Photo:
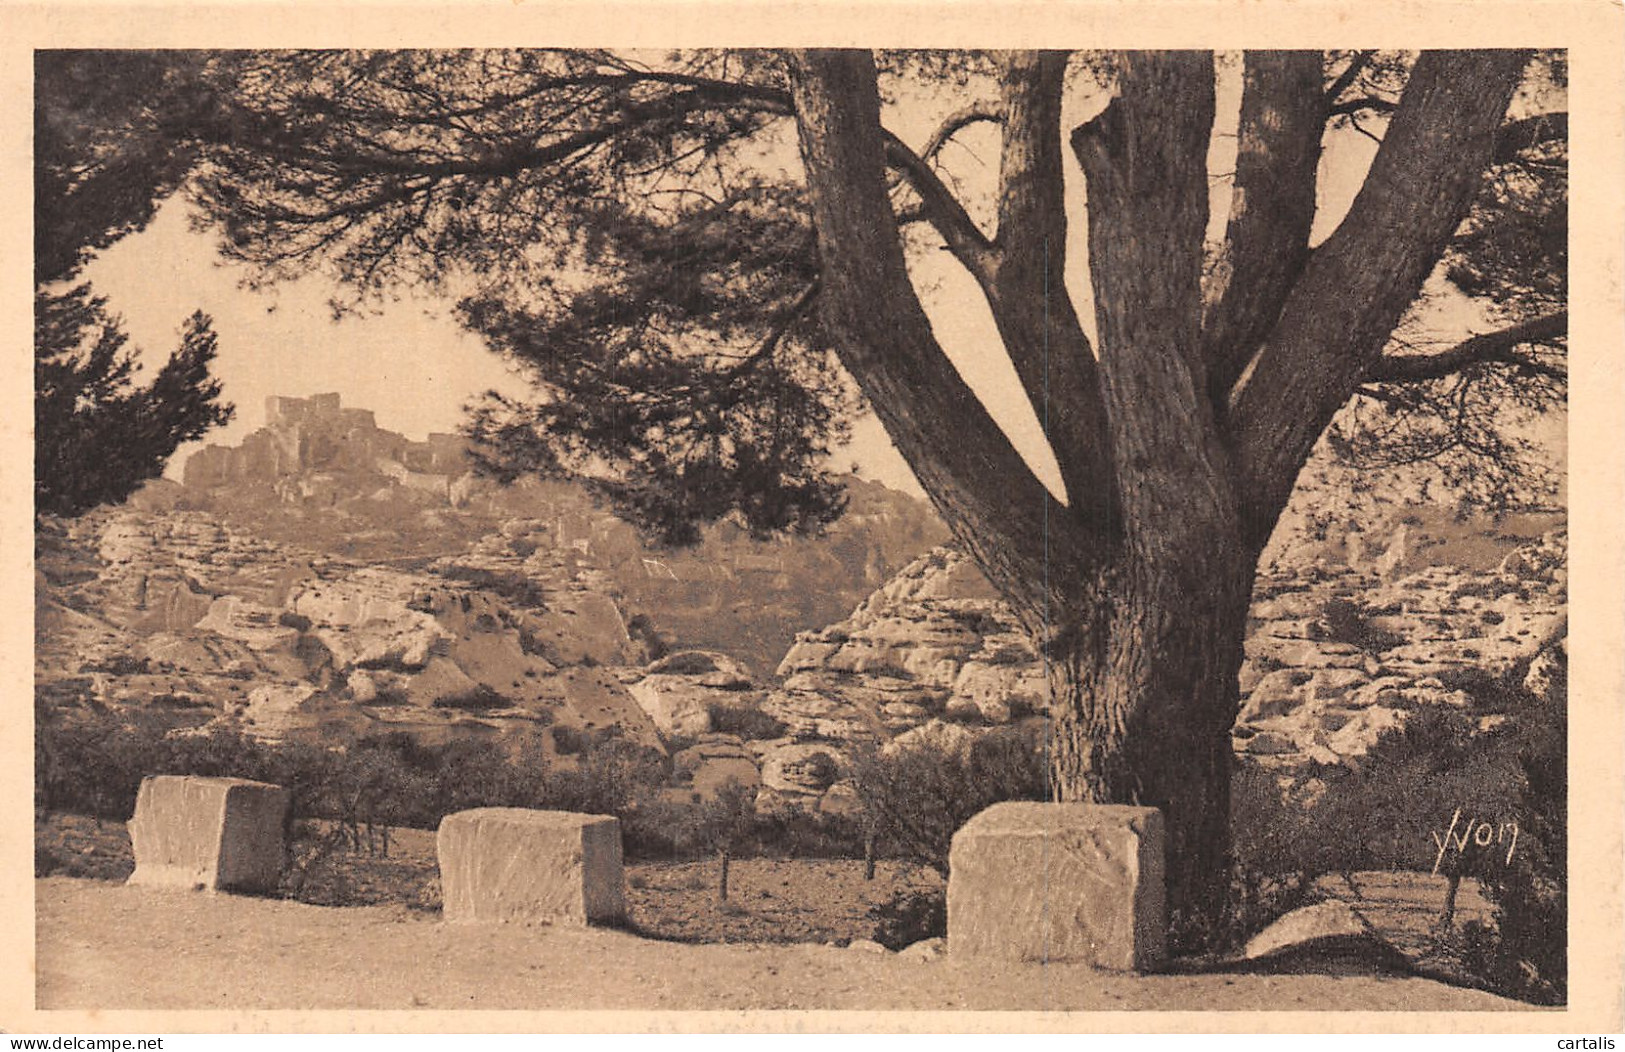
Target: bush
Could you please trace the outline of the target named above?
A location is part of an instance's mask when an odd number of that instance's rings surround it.
[[[1377,628],[1370,623],[1367,609],[1347,598],[1335,597],[1327,601],[1321,612],[1320,621],[1326,640],[1350,644],[1371,653],[1378,654],[1405,644],[1407,640],[1401,635]]]
[[[285,610],[278,615],[278,622],[280,626],[292,628],[301,633],[308,632],[314,625],[310,618],[292,611]]]
[[[758,816],[753,831],[755,839],[753,850],[760,854],[802,859],[815,858],[860,858],[864,852],[864,829],[861,819],[850,815],[816,812],[798,808],[788,808]]]
[[[444,577],[466,583],[479,590],[493,593],[521,607],[546,610],[546,591],[541,584],[522,573],[459,565],[450,565],[440,571]]]
[[[1508,735],[1509,745],[1517,751],[1520,824],[1517,854],[1510,865],[1498,867],[1482,878],[1483,891],[1495,906],[1494,929],[1470,924],[1464,934],[1464,953],[1468,966],[1500,991],[1540,1004],[1564,1004],[1567,999],[1567,719],[1566,684],[1558,683],[1550,703],[1525,710],[1513,719]]]
[[[733,734],[744,740],[770,740],[784,737],[789,731],[788,725],[752,705],[709,702],[707,708],[713,732]]]
[[[433,708],[449,708],[467,711],[480,711],[509,708],[513,703],[509,698],[485,684],[477,684],[475,687],[461,694],[442,697],[435,700]]]
[[[587,731],[570,725],[558,724],[551,727],[550,734],[553,740],[556,753],[560,755],[577,755],[584,751],[590,743],[590,736]]]
[[[906,888],[898,891],[885,903],[873,908],[870,915],[876,920],[875,941],[889,949],[895,951],[926,939],[947,936],[946,888],[925,889]]]
[[[531,742],[515,753],[510,745],[476,739],[426,747],[403,733],[363,739],[342,751],[295,743],[268,744],[226,731],[170,737],[156,721],[106,719],[71,723],[41,722],[36,739],[36,806],[43,811],[68,811],[122,820],[131,817],[142,777],[158,774],[188,774],[250,778],[285,786],[291,795],[290,819],[325,819],[354,831],[363,825],[434,828],[446,814],[482,805],[548,808],[624,816],[665,777],[661,756],[615,737],[612,729],[583,738],[583,756],[576,770],[550,768],[539,743]]]
[[[1004,728],[980,736],[962,754],[921,744],[885,752],[872,752],[858,757],[854,765],[855,785],[864,810],[862,818],[880,854],[914,860],[946,876],[952,835],[976,814],[995,803],[1017,799],[1038,800],[1047,799],[1047,768],[1044,753],[1030,736],[1014,728]]]
[[[1506,724],[1490,732],[1479,731],[1474,717],[1449,707],[1431,706],[1416,710],[1403,728],[1381,736],[1355,772],[1332,768],[1321,773],[1324,790],[1314,797],[1285,795],[1271,773],[1244,767],[1232,782],[1232,846],[1235,863],[1231,910],[1215,935],[1221,944],[1232,948],[1283,912],[1310,901],[1314,881],[1325,874],[1387,869],[1476,877],[1495,908],[1495,926],[1468,925],[1458,942],[1464,967],[1498,992],[1538,1003],[1561,1003],[1566,995],[1566,715],[1561,701],[1546,706],[1526,705]],[[1465,851],[1439,845],[1457,814],[1466,824],[1489,823],[1500,839],[1506,824],[1517,822],[1517,841],[1472,842]],[[1486,680],[1477,696],[1499,704],[1515,688]]]

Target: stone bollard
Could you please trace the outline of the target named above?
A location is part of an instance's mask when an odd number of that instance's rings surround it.
[[[279,786],[236,778],[162,775],[143,778],[133,816],[128,825],[136,865],[129,884],[224,890],[272,891],[278,883],[284,858],[284,821],[289,802],[287,791]]]
[[[444,919],[451,922],[482,921],[547,921],[580,924],[621,920],[625,914],[621,839],[618,819],[605,816],[514,808],[481,808],[450,814],[442,820],[437,835],[437,853],[441,878]]]
[[[988,807],[960,829],[952,840],[947,904],[949,956],[1049,962],[1077,962],[1115,971],[1154,971],[1164,961],[1166,930],[1163,823],[1161,813],[1153,808],[1069,803],[1009,802]]]

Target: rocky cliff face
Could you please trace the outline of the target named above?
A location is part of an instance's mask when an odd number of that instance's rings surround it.
[[[1372,530],[1358,565],[1335,562],[1319,554],[1277,563],[1257,580],[1241,679],[1242,707],[1233,738],[1238,756],[1286,775],[1317,765],[1355,766],[1381,734],[1426,706],[1470,707],[1472,689],[1511,676],[1539,696],[1550,689],[1566,660],[1566,530],[1559,527],[1533,537],[1502,534],[1486,549],[1482,529],[1468,548],[1402,521],[1381,544],[1382,531]],[[761,706],[790,729],[778,751],[821,752],[834,761],[838,779],[853,749],[868,743],[919,740],[954,749],[984,728],[1043,719],[1047,690],[1042,665],[1015,621],[965,556],[940,548],[912,563],[841,622],[799,636],[779,668],[782,683]],[[817,806],[824,790],[805,780],[783,790],[799,804]],[[1467,551],[1461,562],[1416,566],[1418,549],[1440,559]],[[1502,716],[1486,715],[1479,726],[1490,730]]]
[[[40,526],[36,677],[41,702],[70,717],[75,709],[168,711],[177,725],[232,727],[266,739],[299,738],[324,743],[400,729],[428,742],[468,736],[539,735],[553,724],[595,732],[614,727],[627,738],[658,747],[655,725],[625,689],[626,667],[642,660],[600,573],[567,553],[535,551],[520,559],[504,535],[464,556],[437,560],[417,569],[358,564],[253,538],[195,511],[156,515],[124,508]]]
[[[186,462],[184,486],[160,480],[133,498],[132,507],[151,511],[204,510],[245,534],[364,562],[466,552],[498,533],[540,550],[572,551],[605,573],[641,627],[652,620],[672,644],[727,653],[756,668],[773,668],[798,630],[842,616],[913,557],[946,539],[946,533],[925,503],[854,476],[847,481],[848,511],[821,536],[762,541],[729,522],[707,528],[699,545],[679,551],[651,546],[576,485],[530,479],[505,487],[470,474],[463,442],[454,435],[432,435],[422,443],[376,426],[371,412],[342,406],[336,394],[302,399],[272,397],[266,407],[266,424],[237,447],[207,447]]]

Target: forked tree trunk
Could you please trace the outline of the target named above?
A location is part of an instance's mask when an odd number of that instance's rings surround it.
[[[1093,353],[1064,287],[1065,215],[1059,125],[1064,56],[1011,54],[1000,59],[1004,101],[998,229],[989,236],[952,203],[928,165],[882,133],[876,71],[867,53],[813,50],[790,55],[792,94],[820,258],[822,322],[833,346],[953,533],[1045,646],[1055,691],[1051,786],[1057,799],[1158,806],[1166,819],[1169,899],[1175,950],[1196,948],[1221,920],[1229,873],[1227,832],[1231,751],[1247,605],[1257,558],[1317,437],[1381,358],[1383,345],[1467,212],[1525,57],[1517,52],[1428,53],[1419,58],[1363,189],[1335,234],[1309,255],[1306,245],[1325,110],[1319,55],[1250,56],[1239,160],[1221,293],[1204,322],[1202,277],[1210,188],[1207,162],[1216,101],[1210,53],[1128,52],[1115,57],[1116,97],[1070,139],[1088,185],[1089,259],[1099,355]],[[945,245],[978,281],[1061,470],[1067,503],[1055,503],[943,352],[909,279],[881,161],[891,150]]]

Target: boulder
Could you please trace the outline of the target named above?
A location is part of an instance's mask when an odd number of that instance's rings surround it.
[[[738,737],[731,735],[708,735],[697,744],[674,755],[673,760],[674,770],[687,773],[691,790],[705,798],[714,798],[718,791],[731,782],[752,789],[759,787],[760,780],[758,767],[750,751]]]
[[[625,916],[621,837],[618,819],[606,816],[512,808],[481,808],[449,814],[440,823],[436,842],[444,905],[443,916],[449,922],[516,922],[535,921],[580,924],[616,921]]]
[[[459,707],[476,697],[481,685],[448,658],[432,656],[419,672],[410,675],[405,687],[406,698],[411,705],[422,708],[443,707]]]
[[[1299,908],[1284,915],[1251,939],[1243,949],[1241,960],[1254,967],[1277,972],[1332,972],[1342,974],[1353,972],[1408,972],[1409,964],[1399,951],[1376,935],[1370,925],[1350,906],[1340,901],[1327,901]]]
[[[799,636],[777,668],[779,677],[787,677],[799,671],[822,667],[824,663],[840,649],[840,644],[820,641],[815,638],[803,638]]]
[[[253,726],[256,737],[278,739],[296,724],[307,703],[317,694],[317,687],[308,683],[281,684],[274,683],[258,686],[249,692],[242,716],[245,722]]]
[[[931,721],[898,736],[881,748],[882,755],[890,757],[910,749],[927,749],[957,756],[963,759],[968,757],[978,735],[962,725],[940,720]]]
[[[782,745],[765,756],[760,774],[761,784],[766,788],[782,794],[809,796],[819,796],[833,784],[846,764],[840,752],[834,747],[818,743]]]
[[[265,783],[233,778],[162,775],[145,777],[140,787],[135,812],[128,825],[136,865],[130,884],[221,890],[270,891],[277,885],[283,861],[283,822],[290,799],[285,789]]]
[[[970,702],[981,717],[992,723],[1006,723],[1012,718],[1014,709],[1027,712],[1042,711],[1047,707],[1048,683],[1041,668],[1008,664],[996,665],[973,661],[964,665],[953,686],[953,699],[948,703],[951,711],[956,701],[962,699]]]
[[[672,736],[695,736],[708,733],[712,727],[709,706],[722,700],[721,692],[697,684],[692,676],[656,673],[628,686],[628,692],[664,735]]]
[[[921,963],[926,963],[942,959],[947,954],[947,940],[940,937],[933,937],[912,944],[898,951],[896,958]]]
[[[1157,969],[1164,961],[1166,926],[1163,821],[1157,809],[1114,805],[1009,802],[988,808],[962,827],[952,840],[947,900],[949,953],[953,958],[978,957],[1017,961],[1076,962],[1118,971]]]
[[[285,649],[291,650],[298,640],[299,631],[281,623],[280,612],[234,595],[227,595],[213,600],[206,616],[196,623],[197,628],[244,644],[254,651]]]

